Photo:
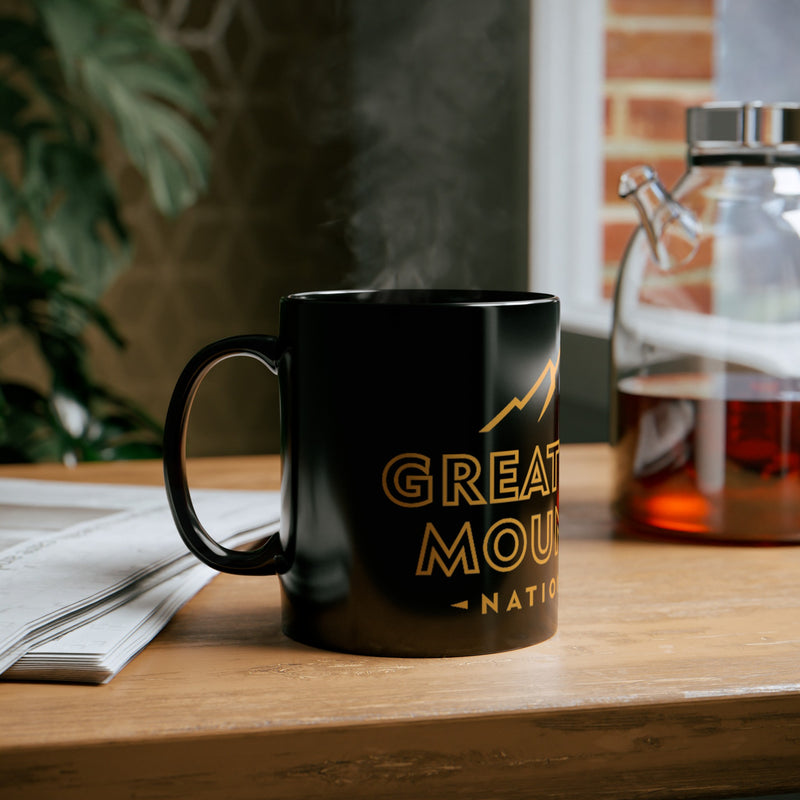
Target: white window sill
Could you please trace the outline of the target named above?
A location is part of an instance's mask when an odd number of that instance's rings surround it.
[[[612,321],[612,303],[607,300],[602,300],[592,304],[573,304],[562,308],[561,326],[563,330],[587,336],[606,339],[610,338]]]
[[[601,297],[602,245],[600,218],[602,186],[603,94],[605,0],[531,0],[531,12],[530,233],[529,288],[561,297],[562,330],[608,339],[611,327],[611,303]]]

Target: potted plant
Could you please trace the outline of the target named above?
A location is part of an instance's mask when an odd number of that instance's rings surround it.
[[[16,328],[32,341],[48,376],[44,387],[5,379],[0,345],[0,461],[89,460],[154,456],[160,452],[161,426],[92,376],[84,336],[87,326],[96,326],[120,347],[123,342],[99,303],[104,291],[130,261],[131,243],[121,212],[116,191],[104,167],[100,148],[109,129],[147,183],[154,203],[164,215],[176,215],[195,202],[206,186],[209,169],[208,146],[196,125],[210,121],[201,81],[186,51],[159,38],[150,18],[119,0],[31,0],[19,3],[14,14],[0,17],[0,336]]]

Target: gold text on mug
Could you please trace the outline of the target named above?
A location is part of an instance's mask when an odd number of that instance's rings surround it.
[[[475,455],[460,453],[441,455],[441,468],[437,476],[432,473],[432,458],[421,453],[402,453],[392,458],[385,466],[382,476],[382,485],[385,494],[394,504],[405,507],[421,507],[432,503],[439,492],[443,506],[456,506],[464,502],[470,505],[482,505],[526,501],[535,496],[547,496],[558,490],[558,475],[559,441],[555,440],[543,449],[537,445],[531,453],[521,455],[521,450],[503,450],[489,453],[488,470]],[[482,478],[484,482],[488,474],[488,486],[481,491],[478,485]]]

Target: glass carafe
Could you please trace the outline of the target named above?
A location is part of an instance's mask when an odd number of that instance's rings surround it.
[[[616,459],[615,508],[621,529],[638,534],[733,542],[800,542],[800,168],[800,108],[793,104],[707,104],[687,112],[688,169],[670,194],[649,167],[637,167],[623,174],[619,192],[637,207],[641,223],[628,244],[617,283],[612,342],[612,438]]]

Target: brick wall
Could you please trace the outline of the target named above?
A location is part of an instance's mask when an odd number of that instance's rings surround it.
[[[672,186],[685,169],[685,108],[712,100],[714,0],[606,0],[605,138],[604,143],[605,174],[602,213],[604,252],[603,290],[605,296],[611,297],[618,266],[628,239],[636,224],[633,208],[617,197],[618,178],[627,167],[648,162],[657,169],[667,187]]]

